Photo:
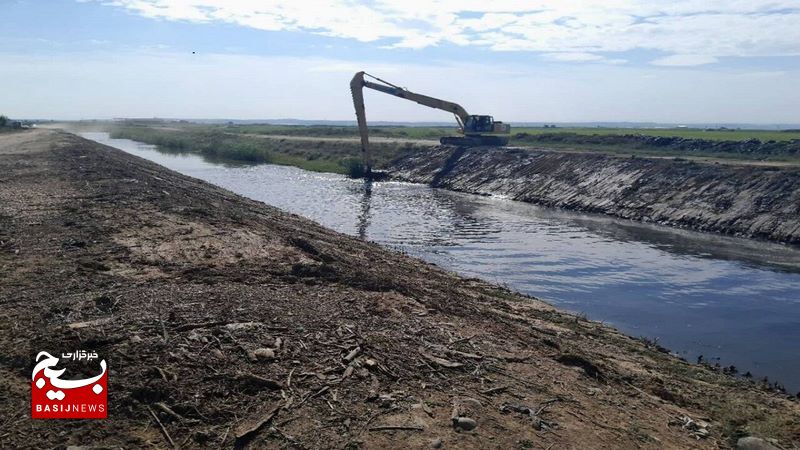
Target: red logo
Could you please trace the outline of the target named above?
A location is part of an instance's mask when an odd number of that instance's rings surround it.
[[[36,364],[32,373],[32,379],[31,414],[33,419],[107,419],[107,396],[108,378],[106,360],[100,360],[101,373],[94,377],[83,379],[66,379],[60,378],[67,369],[55,369],[61,359],[53,356],[46,352],[40,352],[36,358]],[[97,358],[97,353],[81,350],[74,353],[62,353],[62,359],[81,360],[90,361]]]

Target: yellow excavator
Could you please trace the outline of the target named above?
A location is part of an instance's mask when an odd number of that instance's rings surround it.
[[[510,125],[499,121],[494,121],[493,116],[483,115],[471,115],[463,107],[456,103],[412,92],[408,90],[361,71],[356,73],[350,83],[351,90],[360,134],[362,150],[362,156],[367,176],[371,175],[372,158],[370,153],[363,94],[364,87],[415,102],[425,106],[450,112],[454,114],[459,127],[459,133],[464,136],[448,136],[440,138],[440,143],[444,145],[452,145],[465,147],[484,146],[503,146],[508,144],[510,132]],[[365,81],[366,76],[376,81]]]

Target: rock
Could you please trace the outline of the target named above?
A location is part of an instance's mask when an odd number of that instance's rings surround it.
[[[193,341],[200,341],[201,339],[201,335],[195,330],[193,330],[188,334],[187,339]]]
[[[283,342],[281,338],[279,336],[277,339],[276,337],[273,347],[277,350],[279,350],[282,346]]]
[[[240,322],[238,323],[230,323],[224,326],[224,328],[230,331],[236,331],[250,328],[260,326],[263,324],[260,322]]]
[[[443,445],[443,443],[441,439],[439,438],[435,438],[430,441],[430,447],[433,448],[437,449],[442,447]]]
[[[224,359],[224,355],[221,350],[217,349],[213,349],[211,353],[217,358],[220,359]]]
[[[779,448],[771,444],[765,440],[757,437],[749,436],[738,439],[736,446],[736,450],[779,450]]]
[[[453,426],[458,430],[470,431],[477,427],[477,423],[474,419],[467,417],[458,417],[453,419]]]
[[[267,348],[259,348],[253,351],[253,356],[257,359],[274,359],[275,357],[275,353],[273,349]]]
[[[143,339],[139,336],[138,335],[134,335],[129,338],[131,343],[141,343]]]
[[[66,326],[71,329],[77,329],[98,327],[98,326],[107,324],[112,322],[115,319],[112,317],[106,317],[88,321],[71,323]]]

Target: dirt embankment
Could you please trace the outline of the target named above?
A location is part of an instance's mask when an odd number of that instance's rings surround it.
[[[10,448],[100,445],[105,447],[402,448],[724,448],[745,434],[771,438],[787,448],[800,443],[800,404],[751,381],[733,379],[705,366],[692,365],[664,353],[656,345],[629,338],[608,327],[557,310],[541,302],[474,279],[460,278],[430,265],[323,228],[311,222],[121,152],[68,134],[39,130],[0,137],[0,363],[0,443]],[[36,353],[47,350],[53,354],[78,349],[94,350],[109,362],[109,420],[30,420],[30,378]]]
[[[800,139],[774,141],[772,140],[764,142],[755,138],[744,140],[714,140],[693,138],[658,136],[649,136],[637,134],[596,134],[590,135],[567,132],[537,134],[517,133],[514,137],[514,143],[519,144],[584,146],[648,150],[648,151],[679,152],[684,156],[716,154],[723,156],[729,156],[733,155],[746,158],[790,157],[795,158],[800,154]]]
[[[596,154],[556,152],[507,148],[474,148],[468,149],[439,146],[430,151],[415,153],[392,162],[390,171],[393,177],[471,193],[503,195],[518,200],[554,207],[607,214],[622,218],[692,229],[800,244],[800,169],[711,164],[651,158],[627,158]]]

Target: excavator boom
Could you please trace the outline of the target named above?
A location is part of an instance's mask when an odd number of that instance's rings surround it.
[[[350,87],[355,109],[360,136],[362,151],[362,158],[368,178],[371,174],[372,160],[369,143],[363,94],[364,87],[401,98],[413,101],[421,105],[453,113],[458,123],[460,133],[467,135],[463,137],[445,137],[440,140],[442,144],[467,146],[482,145],[505,145],[508,141],[507,135],[510,131],[510,126],[501,122],[494,122],[490,116],[480,116],[470,115],[463,107],[456,103],[416,93],[392,84],[361,71],[356,73],[350,83]],[[365,75],[370,77],[381,83],[364,80]],[[507,136],[489,135],[493,133],[499,133]]]

